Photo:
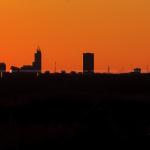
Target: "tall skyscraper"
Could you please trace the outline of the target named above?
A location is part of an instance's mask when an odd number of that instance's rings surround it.
[[[94,53],[83,53],[83,73],[89,73],[87,74],[91,73],[94,73]]]
[[[6,71],[6,64],[4,63],[0,63],[0,77],[2,78],[4,74]]]
[[[42,56],[40,48],[38,48],[35,54],[34,59],[33,65],[34,69],[35,70],[37,71],[35,72],[41,73],[42,69]]]
[[[6,64],[4,63],[0,63],[0,72],[6,72]]]

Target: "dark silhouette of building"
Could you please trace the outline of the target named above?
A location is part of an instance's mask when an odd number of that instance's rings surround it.
[[[42,56],[40,48],[37,48],[37,50],[34,57],[34,61],[32,65],[33,65],[34,70],[38,73],[41,73],[42,69]]]
[[[71,71],[70,74],[72,75],[76,75],[78,73],[74,71]]]
[[[16,73],[20,72],[20,68],[19,67],[11,66],[10,70],[11,68],[11,73]]]
[[[0,72],[6,72],[6,64],[4,63],[0,63]]]
[[[20,72],[24,72],[33,73],[34,71],[34,67],[30,65],[25,65],[20,68]]]
[[[63,70],[62,69],[61,74],[66,74],[66,72],[67,71]]]
[[[83,73],[94,73],[94,53],[83,53]]]
[[[141,74],[141,68],[135,68],[134,71],[135,74]]]
[[[4,74],[5,72],[6,74],[6,64],[4,63],[0,63],[0,77],[2,78]]]
[[[24,73],[31,73],[29,74],[36,73],[41,73],[42,71],[42,66],[41,68],[42,64],[42,59],[41,52],[40,48],[38,48],[35,54],[34,59],[34,63],[33,61],[32,65],[23,65],[23,66],[19,68],[14,66],[11,67],[11,72],[14,73],[19,73],[17,72]]]

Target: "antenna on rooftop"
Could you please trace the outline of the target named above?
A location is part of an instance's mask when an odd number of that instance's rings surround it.
[[[147,73],[149,73],[149,66],[147,64],[146,69]]]
[[[108,66],[108,73],[110,73],[110,66]]]
[[[56,74],[57,69],[57,65],[55,61],[54,67],[54,71]]]

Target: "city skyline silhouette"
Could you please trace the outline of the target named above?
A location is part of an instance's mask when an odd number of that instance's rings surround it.
[[[149,0],[0,0],[0,150],[38,150],[57,149],[87,149],[118,149],[122,150],[122,147],[128,150],[133,146],[143,149],[146,144],[149,148],[150,138],[150,35],[150,4]]]
[[[6,72],[12,72],[13,69],[17,71],[18,70],[22,71],[23,72],[38,72],[40,73],[49,71],[50,72],[54,72],[52,73],[58,72],[60,73],[63,72],[63,71],[68,73],[71,72],[85,72],[84,65],[85,61],[84,63],[85,58],[84,55],[94,55],[92,56],[93,58],[92,62],[93,61],[91,65],[92,65],[93,71],[91,72],[100,73],[114,73],[118,74],[125,73],[136,72],[145,73],[149,73],[149,68],[148,64],[145,68],[145,69],[139,67],[137,67],[141,65],[135,66],[133,69],[131,66],[130,70],[126,71],[125,71],[124,67],[122,68],[118,71],[114,71],[114,70],[109,64],[106,69],[107,70],[101,70],[97,71],[95,68],[95,56],[94,58],[93,56],[96,55],[96,54],[89,51],[81,53],[83,55],[80,61],[82,64],[81,69],[77,71],[75,69],[67,72],[64,67],[64,69],[59,69],[59,71],[57,69],[57,62],[54,62],[54,66],[53,70],[44,70],[43,63],[42,51],[41,50],[39,46],[38,46],[34,54],[34,62],[33,60],[32,64],[24,64],[21,66],[20,67],[16,66],[10,66],[10,68],[8,68],[6,63],[5,62],[1,62],[0,64],[1,72],[5,71]],[[37,62],[37,64],[39,59],[38,69],[37,67],[36,64],[37,66],[36,62]],[[38,55],[37,56],[38,52],[40,52],[39,56]],[[39,58],[37,57],[41,57]]]

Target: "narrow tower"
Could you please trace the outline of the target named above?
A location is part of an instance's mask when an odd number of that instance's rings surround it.
[[[37,48],[37,50],[35,54],[34,59],[33,65],[34,69],[37,73],[41,73],[42,71],[42,56],[40,48]]]

